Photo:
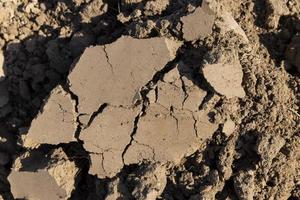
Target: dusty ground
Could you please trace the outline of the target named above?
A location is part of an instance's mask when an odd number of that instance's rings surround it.
[[[168,200],[195,199],[300,199],[300,1],[293,0],[165,0],[0,0],[0,193],[3,199],[107,199],[135,199],[142,200],[163,199]]]

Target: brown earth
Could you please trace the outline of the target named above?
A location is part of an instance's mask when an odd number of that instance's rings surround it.
[[[121,0],[0,0],[0,190],[0,199],[55,199],[98,200],[133,199],[144,200],[163,199],[167,200],[226,199],[300,199],[300,15],[300,2],[295,0]]]

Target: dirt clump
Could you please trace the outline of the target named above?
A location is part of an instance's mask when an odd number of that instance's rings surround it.
[[[236,21],[233,17],[231,13],[225,10],[221,10],[223,11],[219,11],[223,14],[219,14],[218,18],[215,23],[218,28],[219,26],[221,33],[221,34],[225,34],[231,31],[232,31],[238,35],[242,37],[243,41],[247,43],[249,40],[246,34],[242,28]]]
[[[105,195],[105,200],[125,199],[129,199],[129,194],[127,188],[123,182],[118,178],[116,178],[109,183],[108,188],[108,192],[106,196]]]
[[[267,11],[266,16],[266,25],[270,28],[277,28],[279,21],[280,17],[289,13],[288,10],[287,3],[286,1],[274,0],[267,0],[266,3],[266,7]]]
[[[138,174],[136,174],[136,178],[132,181],[136,181],[137,183],[133,191],[132,190],[132,195],[135,199],[139,200],[154,199],[158,198],[162,193],[167,183],[166,173],[165,168],[159,165],[150,166],[152,165],[150,165],[144,169]]]
[[[162,12],[166,9],[169,4],[169,1],[171,0],[154,0],[150,1],[147,1],[144,8],[144,14],[148,16],[152,16],[162,14]]]
[[[185,40],[190,41],[196,40],[200,38],[200,37],[204,37],[208,35],[212,32],[212,28],[214,24],[215,16],[214,14],[206,4],[204,6],[196,8],[194,12],[193,13],[183,17],[181,19],[183,26],[183,36]]]
[[[184,155],[193,153],[200,143],[211,136],[217,128],[216,124],[209,122],[208,111],[198,111],[198,108],[204,99],[206,92],[192,85],[193,89],[183,91],[182,88],[185,87],[184,82],[181,82],[180,76],[177,67],[171,71],[173,81],[169,82],[157,82],[157,98],[155,103],[150,103],[149,107],[145,110],[145,114],[140,118],[135,135],[133,137],[133,141],[132,146],[129,147],[124,157],[125,163],[140,162],[145,158],[149,160],[158,161],[161,163],[168,162],[173,162],[178,163]],[[164,130],[161,134],[157,135],[160,130]],[[166,151],[164,147],[166,147],[171,151]],[[169,77],[163,80],[167,80],[171,78]],[[156,130],[154,132],[148,130]],[[193,93],[191,96],[189,92]]]
[[[45,197],[45,194],[47,194],[47,198],[52,199],[68,199],[75,187],[75,180],[78,170],[76,167],[74,162],[69,161],[66,155],[61,148],[52,151],[45,155],[41,151],[35,150],[32,152],[28,152],[22,155],[15,161],[14,166],[11,173],[8,178],[11,185],[11,191],[15,198],[20,198],[41,199]]]
[[[244,90],[242,86],[243,74],[242,67],[237,57],[237,53],[231,51],[227,52],[222,52],[218,50],[209,53],[210,58],[208,58],[204,61],[206,62],[202,70],[204,76],[208,82],[214,89],[217,92],[221,94],[226,96],[227,98],[238,97],[242,98],[246,95]]]
[[[245,172],[242,171],[234,177],[234,188],[237,193],[239,197],[239,199],[254,199],[254,191],[253,193],[254,187],[254,175],[253,171],[249,171]]]
[[[228,136],[230,136],[234,131],[236,126],[234,122],[230,119],[229,119],[224,123],[223,127],[222,132],[226,134]]]
[[[153,89],[157,91],[157,99],[150,104],[141,99],[143,89],[152,79],[155,73],[163,68],[169,61],[175,57],[175,52],[181,43],[162,38],[138,40],[130,38],[122,38],[111,44],[87,49],[74,68],[69,77],[70,90],[78,97],[78,114],[80,123],[84,125],[79,137],[84,143],[85,149],[91,153],[91,164],[90,173],[102,177],[113,177],[122,169],[124,164],[128,165],[138,163],[146,160],[163,163],[170,162],[179,162],[184,155],[193,153],[197,149],[199,141],[207,138],[216,130],[217,125],[210,124],[206,111],[198,112],[198,108],[205,97],[206,93],[187,80],[182,81],[177,67],[170,71],[170,75],[166,73],[164,80],[169,82],[159,81]],[[122,57],[122,52],[131,45],[136,47],[128,55],[134,56],[126,62]],[[84,74],[88,65],[94,72],[95,78]],[[134,59],[137,55],[144,58],[142,61]],[[95,96],[96,91],[101,91],[101,95]],[[162,129],[164,134],[156,135]],[[141,69],[140,66],[149,66],[145,69]],[[166,147],[173,151],[165,151]],[[101,74],[103,79],[97,78]],[[152,53],[147,50],[152,48]],[[110,136],[105,134],[111,132]],[[176,132],[176,137],[172,136]],[[139,73],[143,70],[143,74]],[[110,160],[107,158],[115,158]]]
[[[83,22],[88,23],[89,23],[92,18],[99,16],[107,12],[108,8],[108,4],[103,2],[102,0],[93,0],[89,2],[89,3],[84,6],[80,14],[81,17]]]

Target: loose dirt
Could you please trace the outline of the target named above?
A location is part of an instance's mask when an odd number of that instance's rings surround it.
[[[235,1],[217,0],[70,0],[8,0],[0,2],[0,197],[5,200],[20,199],[59,199],[89,200],[100,199],[106,200],[125,199],[150,200],[243,199],[284,199],[291,200],[300,198],[300,18],[300,2],[296,0],[239,0]]]

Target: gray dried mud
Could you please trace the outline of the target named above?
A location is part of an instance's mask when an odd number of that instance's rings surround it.
[[[43,200],[47,194],[47,199],[102,200],[128,199],[147,200],[162,199],[166,200],[227,199],[258,199],[291,200],[300,198],[300,58],[300,4],[298,0],[265,0],[261,1],[243,0],[232,1],[220,0],[114,0],[110,1],[102,0],[8,0],[0,2],[0,199],[9,200],[16,199]]]

